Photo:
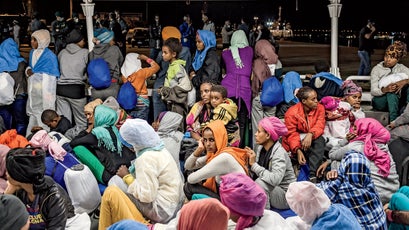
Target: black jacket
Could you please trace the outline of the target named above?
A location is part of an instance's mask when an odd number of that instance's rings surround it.
[[[40,212],[46,224],[46,228],[50,230],[64,230],[66,226],[66,222],[68,218],[75,216],[74,209],[69,196],[65,190],[59,185],[49,176],[45,176],[45,186],[38,191],[39,197]],[[28,199],[25,191],[21,189],[17,191],[15,195],[25,204]]]

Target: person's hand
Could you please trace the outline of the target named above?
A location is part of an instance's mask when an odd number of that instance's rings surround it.
[[[389,84],[388,86],[382,88],[381,91],[384,93],[391,93],[397,91],[398,87],[399,86],[395,83],[391,83],[393,84]]]
[[[397,88],[396,91],[397,91],[401,90],[404,86],[408,84],[408,79],[404,79],[404,80],[399,81],[394,84],[398,87]]]
[[[302,147],[302,150],[307,151],[311,146],[313,135],[312,133],[308,133],[302,141],[301,143]]]
[[[138,59],[145,61],[149,58],[147,56],[143,54],[139,54],[138,57]]]
[[[191,137],[195,139],[196,141],[200,141],[201,137],[199,133],[193,131],[189,132],[191,133]]]
[[[117,171],[116,175],[117,175],[122,178],[127,175],[130,174],[128,168],[127,169],[126,165],[121,165]]]
[[[346,135],[346,139],[349,141],[353,139],[357,136],[355,133],[349,133],[347,134]]]
[[[304,165],[306,164],[306,160],[304,155],[302,151],[299,149],[297,151],[297,158],[298,162],[300,165]]]
[[[249,158],[249,165],[252,166],[256,161],[256,154],[252,149],[247,146],[245,148],[247,154]]]
[[[191,81],[196,75],[196,74],[193,70],[191,73],[190,71],[189,78]]]
[[[27,76],[29,77],[33,75],[34,74],[32,70],[33,69],[28,69],[27,72]]]
[[[316,177],[318,178],[322,178],[328,166],[329,162],[327,161],[326,161],[322,163],[319,167],[316,172]]]
[[[391,122],[388,126],[388,128],[393,129],[396,127],[394,122]]]
[[[14,194],[17,190],[21,189],[21,187],[16,185],[10,184],[8,180],[7,182],[7,186],[4,192],[4,194]]]
[[[338,176],[338,174],[336,170],[332,170],[328,172],[326,176],[326,179],[329,180],[333,180],[337,178]]]
[[[31,130],[32,133],[35,133],[43,129],[42,127],[38,126],[33,126]]]
[[[201,153],[205,150],[205,146],[204,145],[202,137],[198,142],[198,146],[194,153],[193,154],[197,157],[199,157]]]

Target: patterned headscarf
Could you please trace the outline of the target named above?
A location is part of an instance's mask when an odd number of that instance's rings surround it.
[[[232,34],[231,41],[230,40],[231,46],[228,48],[231,50],[232,56],[234,60],[236,65],[238,68],[242,68],[243,66],[239,53],[239,48],[244,48],[248,46],[250,46],[249,45],[246,34],[245,33],[243,30],[237,30]]]
[[[230,212],[228,208],[224,206],[221,202],[216,199],[212,198],[205,198],[207,199],[193,200],[184,205],[181,210],[177,228],[178,230],[197,229],[227,229],[228,221],[230,216]]]
[[[220,177],[222,181],[219,190],[221,202],[227,207],[228,207],[231,213],[239,216],[236,226],[235,230],[241,230],[249,227],[253,220],[253,217],[259,217],[264,214],[264,210],[267,200],[267,196],[264,190],[253,180],[248,176],[244,174],[240,173],[230,173]]]
[[[95,135],[98,140],[98,146],[103,145],[107,149],[112,152],[117,152],[122,157],[122,145],[119,136],[119,132],[115,125],[118,119],[117,112],[110,108],[104,105],[99,105],[95,108],[94,117],[94,127],[91,132]],[[115,140],[112,139],[110,132],[106,128],[110,126],[115,135]],[[113,141],[116,141],[116,145],[115,145]]]
[[[385,56],[388,56],[395,59],[399,60],[407,55],[407,44],[401,41],[395,41],[394,43],[388,46],[385,52]]]
[[[341,88],[343,91],[345,97],[348,96],[350,96],[358,93],[362,93],[362,88],[358,86],[351,80],[345,80],[342,85]]]
[[[390,172],[390,158],[388,153],[383,151],[377,147],[377,143],[384,144],[389,143],[390,137],[390,133],[380,122],[375,119],[371,118],[360,118],[355,121],[356,131],[356,137],[350,142],[356,141],[360,141],[364,142],[364,154],[370,161],[374,161],[375,165],[379,168],[379,172],[382,176],[387,177]]]
[[[216,47],[216,37],[214,33],[214,32],[206,30],[198,30],[196,36],[198,38],[202,41],[203,41],[205,47],[203,51],[196,50],[196,51],[192,65],[195,71],[196,71],[201,68],[206,57],[206,55],[209,49],[213,47]]]
[[[287,135],[288,131],[288,130],[286,126],[279,118],[275,117],[266,117],[261,120],[260,120],[259,124],[268,134],[269,132],[270,137],[273,141],[277,141],[280,137],[285,136]]]

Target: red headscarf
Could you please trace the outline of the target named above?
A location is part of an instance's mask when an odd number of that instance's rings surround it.
[[[219,120],[214,120],[209,123],[203,130],[209,128],[213,133],[215,139],[215,143],[217,148],[216,153],[207,152],[207,159],[206,164],[208,163],[220,154],[224,152],[232,155],[236,160],[243,168],[248,175],[248,167],[247,169],[248,161],[248,157],[246,151],[243,149],[232,147],[227,147],[228,139],[227,132],[224,125],[223,121]],[[216,192],[216,182],[214,177],[212,177],[207,179],[203,185],[208,188],[215,192]]]
[[[388,153],[383,151],[378,148],[377,144],[386,144],[390,139],[390,134],[388,130],[382,126],[380,122],[372,118],[363,118],[355,120],[355,123],[357,135],[352,141],[360,141],[364,142],[364,154],[369,160],[374,162],[379,169],[379,173],[384,177],[388,176],[390,172],[390,158]]]
[[[6,145],[11,148],[15,148],[19,147],[24,148],[29,144],[28,140],[23,136],[16,133],[18,132],[14,129],[13,129],[5,131],[3,134],[0,135],[0,144],[2,144]]]

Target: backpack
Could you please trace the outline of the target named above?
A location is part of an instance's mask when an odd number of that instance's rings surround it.
[[[117,100],[119,104],[123,109],[128,110],[134,109],[137,103],[138,96],[131,82],[127,81],[120,87],[117,97]]]
[[[262,85],[262,89],[260,97],[260,101],[262,105],[262,106],[266,106],[273,107],[277,105],[283,101],[284,99],[284,91],[282,85],[279,80],[275,77],[274,76],[265,80]]]
[[[3,73],[0,73],[0,106],[9,105],[13,103],[15,98],[14,91],[14,86],[15,82],[14,80],[9,73],[5,72],[1,72]]]
[[[89,79],[89,82],[92,87],[98,90],[101,89],[105,89],[111,86],[111,78],[109,66],[107,62],[102,58],[97,58],[90,61],[87,67],[87,71]]]

